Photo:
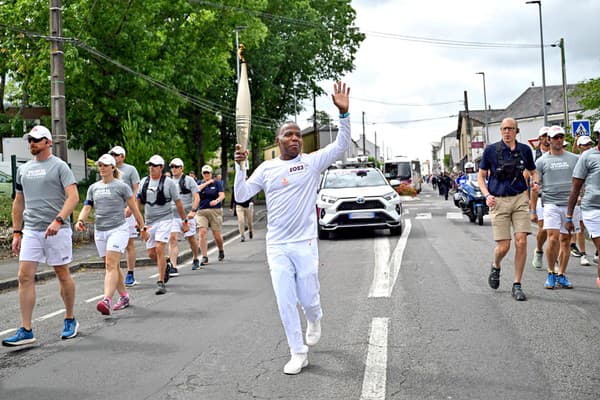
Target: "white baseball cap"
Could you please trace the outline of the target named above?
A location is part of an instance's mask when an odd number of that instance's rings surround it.
[[[159,155],[154,155],[145,163],[148,164],[160,165],[164,166],[165,164],[164,159]]]
[[[109,165],[116,166],[116,162],[114,158],[114,157],[109,154],[104,154],[96,161],[96,165],[100,164],[101,163],[105,165]]]
[[[562,134],[563,136],[565,135],[565,131],[564,130],[561,126],[555,125],[554,125],[550,127],[548,131],[548,137],[551,138],[552,138],[557,135]]]
[[[544,126],[540,128],[538,132],[538,137],[540,137],[544,135],[547,135],[550,128],[551,127]]]
[[[109,152],[109,153],[113,153],[119,155],[125,155],[126,153],[124,148],[120,146],[114,146]]]
[[[207,165],[205,165],[203,166],[201,171],[204,172],[208,172],[212,173],[213,170],[211,166]]]
[[[179,158],[174,158],[170,163],[169,165],[171,166],[171,165],[179,167],[183,167],[184,165],[183,161]]]
[[[590,136],[580,136],[577,140],[577,145],[585,145],[593,143],[592,138],[591,140]]]
[[[34,126],[28,134],[24,135],[24,139],[28,139],[31,137],[35,139],[38,139],[45,138],[51,141],[52,141],[52,136],[49,130],[45,127],[41,125],[36,125],[38,126]]]

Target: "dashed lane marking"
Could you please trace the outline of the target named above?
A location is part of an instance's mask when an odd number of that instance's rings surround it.
[[[365,371],[360,400],[384,400],[386,395],[387,375],[388,332],[389,322],[389,318],[373,318],[371,323]]]

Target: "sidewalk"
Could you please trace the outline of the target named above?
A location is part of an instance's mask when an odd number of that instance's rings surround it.
[[[73,249],[73,260],[70,265],[71,273],[83,268],[104,268],[104,264],[98,255],[94,240],[87,242],[74,244]],[[4,290],[18,287],[18,257],[12,258],[0,261],[0,290]],[[223,211],[223,223],[222,236],[225,241],[239,234],[237,221],[236,217],[232,215],[228,207],[225,207]],[[136,239],[135,243],[137,259],[136,260],[136,267],[154,265],[156,264],[146,256],[145,242]],[[55,277],[54,269],[45,264],[40,263],[36,275],[36,280],[43,280]],[[186,241],[180,247],[180,251],[178,259],[178,263],[182,263],[192,258],[192,254]],[[266,217],[266,208],[264,204],[254,205],[254,222],[260,221]],[[209,249],[216,246],[209,229],[208,237],[210,238],[208,242]],[[126,267],[124,254],[121,259],[121,266]]]

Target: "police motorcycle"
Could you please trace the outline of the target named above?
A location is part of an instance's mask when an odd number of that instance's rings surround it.
[[[457,179],[458,188],[454,196],[454,202],[456,206],[462,210],[463,214],[467,215],[470,221],[474,223],[477,221],[478,225],[483,225],[483,216],[489,214],[489,208],[486,203],[486,199],[480,189],[478,181],[478,174],[474,172],[475,165],[471,162],[466,162],[465,167],[466,173]]]

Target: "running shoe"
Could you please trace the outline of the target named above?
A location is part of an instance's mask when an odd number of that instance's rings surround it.
[[[240,242],[245,242],[245,237],[246,236],[242,235],[241,236]]]
[[[129,296],[120,296],[118,302],[114,305],[113,310],[116,311],[121,310],[128,307],[129,305]]]
[[[556,285],[556,274],[554,273],[549,272],[547,278],[546,283],[545,281],[544,287],[547,289],[554,289]]]
[[[563,288],[569,289],[573,288],[573,286],[565,275],[558,275],[557,280],[558,285]]]
[[[591,263],[588,257],[585,253],[583,253],[580,259],[580,265],[583,266],[590,266],[591,264]]]
[[[253,239],[253,232],[251,231],[249,231],[249,238],[252,239]]]
[[[570,253],[575,257],[580,257],[585,253],[580,252],[580,251],[575,243],[571,243],[570,246]]]
[[[171,268],[169,265],[169,263],[167,263],[165,269],[164,278],[164,282],[165,284],[169,281]]]
[[[97,303],[97,307],[96,307],[99,312],[104,315],[110,315],[111,313],[111,301],[110,299],[105,297],[105,298],[101,300]]]
[[[33,343],[36,341],[32,330],[27,331],[24,327],[20,327],[14,336],[7,338],[2,341],[2,346],[13,347],[20,346]]]
[[[208,261],[208,257],[203,256],[201,261],[200,266],[204,266],[208,264],[209,260]]]
[[[516,299],[514,300],[521,301],[526,301],[527,299],[526,295],[525,294],[522,289],[522,287],[520,283],[514,283],[512,289],[512,297]]]
[[[219,250],[218,261],[222,261],[225,257],[224,250]]]
[[[316,345],[319,341],[321,337],[321,321],[319,320],[312,322],[307,320],[306,338],[306,343],[308,346],[312,346]]]
[[[179,273],[178,268],[174,267],[171,267],[170,270],[169,275],[170,277],[174,277],[179,276]]]
[[[166,293],[167,292],[165,284],[161,281],[158,281],[157,284],[157,289],[155,293],[157,295],[161,295]]]
[[[543,251],[540,251],[542,252],[536,250],[534,256],[532,263],[532,264],[536,269],[541,270],[543,267]]]
[[[76,318],[73,318],[69,319],[64,319],[64,328],[62,332],[61,337],[63,339],[68,339],[76,337],[78,333],[79,323],[74,319]]]
[[[488,282],[489,286],[493,289],[498,289],[498,288],[500,284],[500,269],[496,268],[492,263],[491,270],[491,271],[488,278]]]
[[[199,260],[198,259],[194,259],[193,261],[192,270],[197,270],[200,266]]]
[[[285,365],[283,370],[284,374],[292,375],[299,374],[303,368],[307,366],[308,362],[307,353],[292,353],[290,361]]]
[[[135,280],[133,272],[128,272],[125,279],[125,286],[130,287],[135,286],[138,282]]]

